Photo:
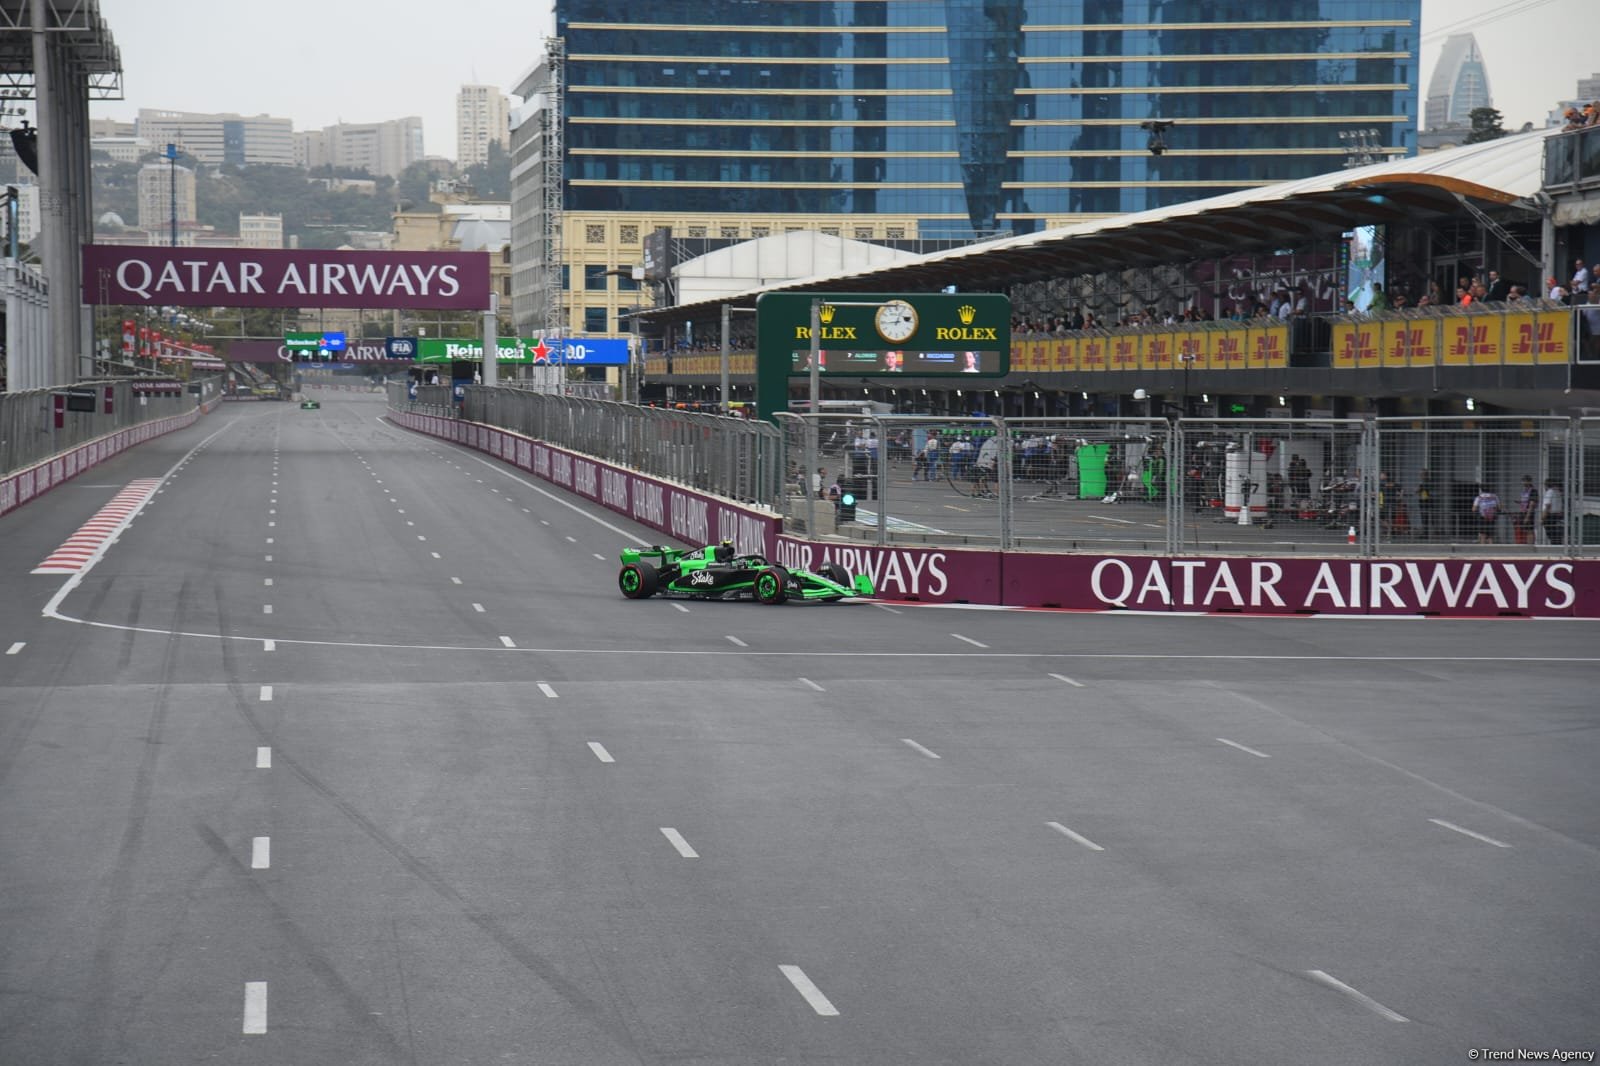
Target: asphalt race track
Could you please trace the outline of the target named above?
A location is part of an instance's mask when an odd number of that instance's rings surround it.
[[[615,587],[618,548],[658,537],[476,454],[386,424],[381,396],[327,394],[321,410],[244,404],[126,453],[0,520],[0,1056],[4,1064],[670,1064],[674,1066],[1468,1063],[1471,1049],[1600,1049],[1600,629],[1593,623],[1147,617],[902,606],[625,601]],[[85,572],[30,573],[125,487],[147,477],[161,484]]]

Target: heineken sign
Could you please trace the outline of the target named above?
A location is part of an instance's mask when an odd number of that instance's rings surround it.
[[[624,339],[583,337],[554,340],[503,338],[497,342],[498,362],[537,365],[598,366],[627,366],[629,361],[628,341]],[[483,357],[482,338],[422,338],[417,341],[417,362],[481,361]]]

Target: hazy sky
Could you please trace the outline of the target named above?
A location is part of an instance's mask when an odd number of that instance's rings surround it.
[[[461,83],[494,83],[506,90],[533,64],[554,21],[549,0],[453,0],[445,4],[412,0],[283,0],[251,6],[232,0],[99,0],[100,8],[121,51],[126,100],[91,104],[91,116],[131,120],[140,107],[207,112],[263,113],[292,119],[296,129],[316,129],[339,121],[372,122],[416,114],[422,117],[427,153],[455,157],[454,96]],[[1473,32],[1486,57],[1494,101],[1511,130],[1530,120],[1539,125],[1556,101],[1573,95],[1577,78],[1600,72],[1600,46],[1596,46],[1594,0],[1422,0],[1423,36],[1420,88],[1423,92],[1447,33]]]

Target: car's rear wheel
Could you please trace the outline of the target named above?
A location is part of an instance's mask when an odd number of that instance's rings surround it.
[[[787,598],[788,573],[781,567],[770,567],[761,571],[755,579],[754,590],[756,599],[763,604],[782,604]]]
[[[626,598],[633,599],[648,598],[656,593],[659,583],[659,576],[655,567],[648,562],[627,563],[620,569],[618,581],[620,590]]]

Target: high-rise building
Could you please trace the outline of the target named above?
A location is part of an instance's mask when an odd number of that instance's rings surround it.
[[[374,123],[339,123],[317,131],[301,131],[294,135],[296,164],[309,169],[330,166],[340,170],[364,170],[374,177],[387,176],[396,177],[413,163],[423,158],[423,135],[421,118],[414,116]]]
[[[234,114],[208,114],[140,109],[136,124],[137,135],[159,149],[167,143],[177,144],[184,152],[205,163],[241,165],[268,164],[292,166],[296,159],[291,119],[261,115],[249,117]]]
[[[508,148],[510,137],[510,106],[508,97],[496,86],[484,85],[462,85],[457,97],[457,162],[462,168],[487,162],[490,143],[498,143],[503,150]]]
[[[1475,109],[1493,106],[1486,66],[1474,36],[1467,33],[1450,35],[1443,45],[1440,57],[1429,83],[1425,105],[1424,129],[1470,126],[1470,114]]]
[[[670,226],[674,236],[747,239],[803,227],[856,240],[949,239],[1028,232],[1337,170],[1346,158],[1340,132],[1377,129],[1377,155],[1402,156],[1415,152],[1419,0],[1018,0],[829,4],[791,0],[665,0],[665,9],[600,0],[555,0],[556,33],[565,42],[563,243],[573,327],[606,319],[615,328],[615,308],[636,298],[616,293],[620,275],[597,271],[640,262],[639,234]],[[513,275],[535,282],[516,260],[527,239],[515,183],[539,180],[543,167],[522,165],[538,139],[530,132],[513,151]],[[537,96],[540,80],[529,75],[517,95]],[[544,197],[524,191],[521,202],[538,206]]]
[[[151,163],[141,167],[137,178],[138,201],[138,224],[141,229],[166,234],[174,215],[179,226],[196,223],[196,181],[194,171],[186,167],[165,163]]]

